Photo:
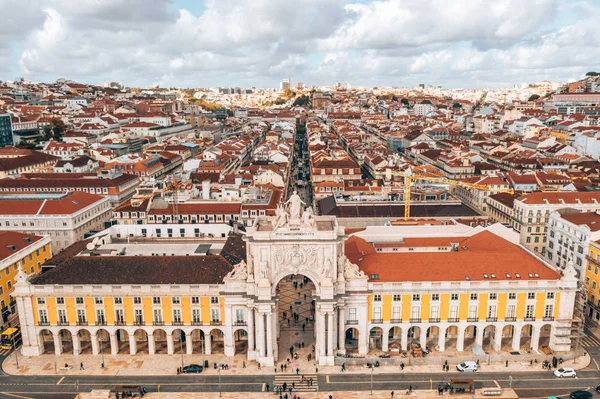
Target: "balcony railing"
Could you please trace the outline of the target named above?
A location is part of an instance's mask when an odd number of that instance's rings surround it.
[[[454,322],[452,323],[459,322],[459,318],[457,317],[449,317],[448,320],[448,322]]]
[[[164,324],[164,321],[154,321],[153,324],[155,326],[164,326],[165,322]]]
[[[196,326],[201,326],[203,325],[202,321],[192,321],[191,325]]]
[[[554,321],[554,317],[545,317],[544,316],[543,321]]]
[[[37,324],[40,326],[49,326],[50,324],[50,323],[46,321],[44,322],[41,321]]]
[[[516,317],[512,316],[514,317],[505,317],[505,321],[508,322],[514,322],[516,321]]]
[[[486,320],[488,322],[495,322],[497,321],[497,317],[487,317]]]
[[[383,322],[383,320],[381,319],[372,319],[371,323],[374,324],[382,324]]]
[[[419,323],[421,322],[421,318],[410,318],[410,323]]]
[[[106,321],[104,320],[99,320],[101,321],[96,321],[96,325],[99,326],[104,326],[106,325]]]
[[[234,322],[234,326],[246,326],[247,324],[247,322],[242,320],[243,321],[236,321]]]
[[[220,320],[213,320],[209,323],[213,326],[220,326],[222,324]]]
[[[439,317],[437,318],[429,318],[429,322],[432,323],[438,323],[440,322],[440,318]]]
[[[141,326],[145,324],[143,320],[137,320],[133,323],[137,326]]]
[[[88,324],[88,322],[84,320],[78,320],[77,323],[77,325],[82,326],[87,326]]]
[[[468,317],[467,320],[469,322],[478,322],[479,320],[479,318],[477,317]]]
[[[115,325],[119,326],[123,326],[126,325],[125,321],[123,320],[116,320],[115,323]]]
[[[57,324],[59,326],[69,326],[69,322],[67,321],[58,321]]]
[[[358,320],[346,320],[346,324],[351,325],[356,325],[358,324]]]
[[[181,321],[173,321],[172,325],[177,326],[183,326],[183,322]]]
[[[526,317],[525,316],[524,321],[534,321],[537,319],[534,317]]]
[[[401,318],[399,319],[391,319],[391,323],[402,323],[402,319]]]

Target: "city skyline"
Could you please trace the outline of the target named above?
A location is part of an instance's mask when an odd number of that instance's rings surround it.
[[[22,77],[34,81],[52,81],[63,78],[97,84],[107,81],[123,81],[130,86],[149,87],[153,86],[206,87],[231,86],[276,88],[283,77],[312,86],[348,82],[354,87],[390,86],[413,87],[421,83],[450,88],[506,87],[543,80],[566,81],[579,78],[594,68],[600,52],[597,40],[599,29],[593,22],[600,13],[600,7],[593,1],[563,1],[541,0],[524,3],[509,0],[489,6],[480,1],[459,1],[448,7],[436,1],[414,3],[409,1],[305,1],[301,4],[269,1],[255,2],[225,1],[152,0],[143,2],[115,0],[98,3],[82,1],[42,0],[24,3],[11,0],[2,0],[0,9],[9,22],[1,28],[0,75],[4,81]]]

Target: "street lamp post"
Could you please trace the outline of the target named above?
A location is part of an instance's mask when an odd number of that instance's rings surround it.
[[[103,349],[103,340],[101,335],[99,339],[100,346],[100,350],[102,358],[102,363],[101,365],[103,369],[105,364],[104,360]]]
[[[373,375],[374,367],[375,366],[371,365],[371,379],[370,383],[371,387],[371,397],[373,394]]]
[[[184,362],[183,343],[182,331],[180,331],[180,337],[179,335],[181,358],[181,366],[183,372]]]

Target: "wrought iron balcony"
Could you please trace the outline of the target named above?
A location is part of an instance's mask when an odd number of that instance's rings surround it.
[[[358,324],[358,320],[356,319],[352,320],[346,320],[346,324],[351,325],[356,325]]]
[[[469,322],[478,322],[479,320],[479,318],[477,317],[468,317],[467,320]]]
[[[402,323],[402,319],[401,318],[399,319],[391,319],[391,323]]]
[[[497,317],[487,317],[486,320],[488,322],[495,322],[497,321]]]
[[[242,320],[240,321],[238,321],[234,322],[234,326],[246,326],[247,324],[247,322]]]
[[[440,318],[439,317],[437,318],[429,318],[429,322],[432,323],[438,323],[440,322]]]
[[[516,317],[505,317],[505,321],[508,322],[514,322],[516,321]]]
[[[421,318],[410,318],[410,323],[419,323],[421,322]]]

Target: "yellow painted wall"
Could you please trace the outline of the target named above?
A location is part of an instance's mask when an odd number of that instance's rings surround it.
[[[105,299],[104,297],[105,309],[105,319],[107,324],[110,325],[115,323],[115,315],[114,298],[110,297],[106,297]]]
[[[129,325],[134,324],[134,318],[133,301],[133,297],[123,297],[123,306],[125,323]]]
[[[67,319],[69,322],[69,324],[76,324],[77,319],[75,305],[75,298],[73,297],[66,297],[65,300],[66,311],[67,315]]]
[[[182,297],[181,300],[182,318],[182,322],[185,324],[191,324],[192,319],[191,302],[191,298],[189,297]]]
[[[466,320],[468,317],[468,307],[470,294],[460,294],[459,297],[460,306],[459,309],[459,319],[462,320]]]
[[[37,307],[37,299],[32,297],[31,299],[33,312],[34,320],[34,324],[36,324],[36,326],[39,322],[39,315]]]
[[[200,298],[201,310],[202,320],[203,324],[210,324],[211,320],[210,299],[210,297],[202,297]]]
[[[406,321],[410,320],[411,310],[412,295],[408,294],[404,294],[406,295],[402,295],[402,304],[403,302],[402,311],[402,321],[406,320]]]
[[[57,309],[56,304],[56,298],[52,297],[47,297],[49,298],[46,298],[47,311],[48,315],[48,322],[52,325],[56,325],[58,321]]]
[[[508,294],[506,293],[498,293],[498,301],[497,314],[498,320],[503,320],[506,318],[506,314],[507,304]]]
[[[167,297],[161,297],[161,304],[163,316],[163,320],[166,325],[172,324],[172,302],[171,297],[165,296]]]
[[[421,320],[425,320],[429,319],[430,315],[430,303],[431,295],[429,294],[422,294],[421,297]]]
[[[393,296],[391,295],[383,295],[382,298],[382,318],[384,322],[388,322],[391,320],[392,316],[392,304]]]
[[[449,316],[449,312],[450,294],[440,294],[440,320],[445,320],[447,321]]]
[[[555,299],[554,314],[554,318],[557,319],[559,314],[560,300],[560,294],[561,293],[557,292],[555,294]]]
[[[536,304],[535,311],[534,316],[535,314],[536,319],[543,319],[545,310],[545,303],[546,293],[544,292],[540,292],[536,293]]]
[[[226,319],[224,299],[221,296],[219,299],[220,309],[220,313],[221,323],[225,324],[226,323]]]
[[[486,320],[487,317],[488,305],[489,294],[479,294],[478,298],[479,298],[478,312],[478,316],[479,320]]]
[[[152,324],[153,322],[152,297],[143,297],[142,300],[143,308],[144,320],[145,324]]]
[[[517,319],[523,319],[525,316],[526,307],[527,293],[517,293],[516,316]]]
[[[369,295],[367,299],[368,299],[368,305],[367,307],[368,311],[368,315],[367,315],[369,323],[373,318],[373,312],[372,308],[373,302],[373,296],[371,295]]]
[[[94,325],[96,322],[96,314],[95,310],[94,297],[86,297],[85,299],[84,297],[84,302],[86,311],[86,315],[87,321],[89,325]]]

